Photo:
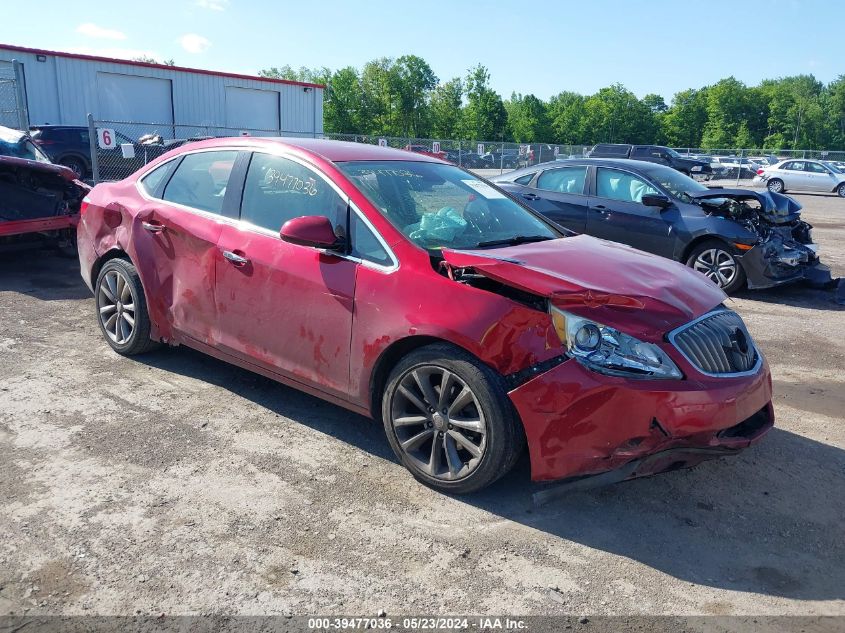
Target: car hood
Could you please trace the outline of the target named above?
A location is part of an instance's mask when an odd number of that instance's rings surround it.
[[[16,157],[0,155],[0,168],[3,171],[13,171],[25,170],[50,176],[69,182],[74,182],[77,178],[75,172],[69,168],[64,166]]]
[[[443,250],[442,255],[447,265],[454,268],[471,268],[477,273],[498,282],[530,293],[547,297],[553,305],[648,340],[661,341],[665,333],[698,317],[722,303],[727,297],[717,286],[700,274],[674,261],[637,250],[627,246],[582,235],[560,239],[495,249],[473,250]]]
[[[789,196],[768,191],[759,191],[743,189],[713,189],[706,191],[687,194],[696,201],[731,199],[739,202],[748,201],[756,201],[760,206],[758,213],[768,221],[774,224],[781,224],[793,222],[800,219],[800,211],[802,207],[799,203]]]

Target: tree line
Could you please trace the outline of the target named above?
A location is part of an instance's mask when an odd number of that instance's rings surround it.
[[[394,58],[381,57],[365,64],[360,70],[351,66],[336,70],[282,67],[260,70],[261,76],[325,84],[324,123],[325,132],[408,137],[591,145],[600,142],[620,142],[702,148],[816,149],[845,150],[845,74],[825,85],[810,74],[765,80],[756,86],[748,86],[731,76],[709,86],[677,92],[668,105],[659,94],[648,94],[640,99],[620,83],[603,88],[591,96],[565,90],[545,101],[532,94],[512,94],[507,100],[491,88],[489,70],[481,64],[469,69],[466,76],[441,81],[424,59],[413,54]]]

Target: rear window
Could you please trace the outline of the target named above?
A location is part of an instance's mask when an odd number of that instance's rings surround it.
[[[213,213],[221,214],[228,179],[237,156],[237,151],[209,151],[186,155],[165,188],[163,198],[164,200]]]

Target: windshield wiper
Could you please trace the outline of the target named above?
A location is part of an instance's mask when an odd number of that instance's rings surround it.
[[[497,246],[504,245],[515,245],[533,242],[537,242],[555,239],[554,237],[541,235],[526,236],[520,235],[504,239],[484,241],[477,243],[474,248]]]

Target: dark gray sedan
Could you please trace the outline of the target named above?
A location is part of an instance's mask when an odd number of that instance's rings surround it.
[[[800,219],[800,205],[791,198],[776,193],[745,190],[711,189],[669,167],[623,159],[574,159],[537,165],[491,178],[502,188],[554,222],[570,230],[622,243],[684,263],[705,275],[729,293],[744,288],[766,288],[805,279],[820,286],[831,281],[828,267],[820,263],[811,235],[811,226]]]

